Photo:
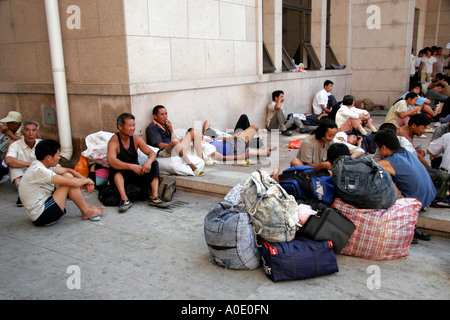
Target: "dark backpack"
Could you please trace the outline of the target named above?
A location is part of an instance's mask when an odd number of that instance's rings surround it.
[[[291,195],[292,195],[297,199],[304,199],[313,198],[328,204],[332,203],[335,198],[334,186],[332,182],[332,177],[327,169],[315,169],[310,166],[296,166],[285,170],[279,177],[279,184]]]
[[[363,156],[355,159],[350,156],[341,156],[333,163],[332,172],[332,180],[335,187],[336,198],[341,198],[342,201],[360,209],[386,209],[392,206],[397,200],[396,190],[391,177],[389,173],[375,162],[371,157]]]

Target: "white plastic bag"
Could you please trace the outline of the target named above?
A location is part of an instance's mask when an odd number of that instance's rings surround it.
[[[114,134],[114,133],[100,131],[100,132],[95,133],[87,136],[85,140],[87,149],[81,154],[88,159],[88,161],[94,162],[100,165],[105,167],[109,167],[107,164],[107,149],[108,143],[111,138]]]

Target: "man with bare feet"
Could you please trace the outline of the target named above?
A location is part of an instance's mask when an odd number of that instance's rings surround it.
[[[60,144],[53,140],[43,140],[37,144],[35,151],[36,159],[25,173],[22,178],[19,188],[19,194],[25,208],[34,225],[39,226],[47,226],[53,224],[66,213],[65,209],[67,198],[69,198],[77,205],[80,210],[84,220],[99,221],[104,212],[105,208],[89,205],[84,199],[80,187],[85,186],[88,193],[93,191],[95,187],[94,182],[90,179],[84,177],[72,169],[57,166],[60,159]]]
[[[157,157],[164,158],[168,158],[172,156],[180,156],[184,163],[186,163],[192,170],[196,176],[202,176],[206,173],[195,166],[190,160],[186,152],[192,141],[198,156],[202,157],[203,153],[201,145],[202,139],[202,134],[194,129],[190,129],[188,133],[180,141],[174,133],[174,130],[172,124],[168,118],[168,114],[166,109],[163,105],[154,106],[153,113],[153,122],[146,128],[146,135],[147,143],[153,147],[159,148],[157,155]]]

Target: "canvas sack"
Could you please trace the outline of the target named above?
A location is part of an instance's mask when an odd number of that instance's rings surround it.
[[[223,201],[212,208],[205,217],[204,222],[204,236],[214,264],[230,269],[243,270],[250,270],[260,267],[260,252],[257,246],[252,226],[249,215],[245,212],[241,206],[233,206],[230,202]]]
[[[258,170],[252,173],[250,178],[247,181],[244,188],[245,211],[250,214],[255,234],[267,241],[276,242],[285,242],[293,240],[297,231],[300,226],[298,216],[297,204],[294,197],[286,192],[276,181],[271,178],[267,172]]]

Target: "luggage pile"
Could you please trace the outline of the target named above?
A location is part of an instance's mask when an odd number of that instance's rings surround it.
[[[290,194],[275,181],[265,171],[254,171],[246,183],[234,187],[221,203],[212,208],[206,216],[204,222],[205,239],[212,257],[213,263],[226,268],[240,270],[250,270],[259,268],[262,264],[267,276],[275,282],[281,281],[306,279],[338,272],[338,268],[332,240],[317,241],[303,236],[298,236],[298,232],[302,225],[299,218],[299,205],[294,196]],[[304,216],[300,215],[304,221]]]
[[[383,193],[390,189],[390,175],[376,164],[364,159],[357,163],[348,163],[347,159],[340,159],[339,165],[334,167],[332,174],[326,170],[319,170],[306,166],[288,168],[279,177],[279,183],[272,179],[267,172],[256,170],[247,181],[234,187],[224,199],[209,211],[204,220],[204,236],[214,263],[224,268],[240,270],[252,270],[262,267],[268,278],[275,282],[307,279],[339,272],[336,255],[341,254],[376,260],[404,258],[408,255],[410,246],[421,205],[417,199],[398,199],[390,193],[389,197],[377,202],[366,200],[361,188],[370,188],[371,192]],[[364,208],[364,203],[368,204],[369,208]],[[359,194],[356,198],[351,194]],[[378,192],[376,188],[383,188]]]

